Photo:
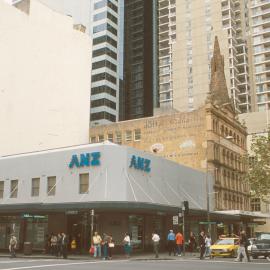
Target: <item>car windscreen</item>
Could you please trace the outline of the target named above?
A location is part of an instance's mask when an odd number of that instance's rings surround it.
[[[221,240],[216,240],[218,241],[214,244],[217,245],[234,245],[234,239],[219,239]]]

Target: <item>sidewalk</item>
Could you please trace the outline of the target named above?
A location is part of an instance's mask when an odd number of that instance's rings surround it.
[[[200,254],[196,253],[191,254],[186,252],[185,256],[169,256],[168,253],[160,253],[159,258],[155,259],[154,253],[142,253],[138,254],[134,253],[136,254],[132,254],[129,260],[180,260],[184,258],[187,259],[198,259]],[[39,254],[25,255],[22,253],[17,253],[16,256],[17,258],[34,259],[58,259],[54,256],[45,254]],[[96,260],[94,257],[86,254],[84,255],[73,255],[69,254],[67,259],[74,260]],[[117,255],[113,255],[113,260],[126,260],[126,259],[124,254],[115,254]],[[0,259],[10,257],[10,253],[0,253]]]

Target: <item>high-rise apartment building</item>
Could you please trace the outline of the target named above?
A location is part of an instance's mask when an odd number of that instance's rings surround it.
[[[157,92],[157,28],[156,30],[157,22],[157,0],[125,0],[125,15],[124,20],[125,24],[124,37],[124,92],[125,114],[124,118],[125,120],[150,116],[153,116],[153,104],[157,102]]]
[[[225,71],[226,79],[230,95],[238,112],[247,112],[251,110],[251,98],[249,82],[249,63],[247,45],[248,37],[246,37],[248,26],[248,11],[247,0],[158,0],[159,46],[159,99],[161,109],[173,108],[181,111],[192,110],[201,106],[204,102],[209,88],[210,76],[210,60],[212,56],[213,50],[212,46],[215,34],[219,38],[222,52],[225,56]]]
[[[255,111],[263,111],[270,109],[270,0],[250,0],[250,21],[252,37],[252,49],[254,68],[254,87],[255,91],[254,96],[256,97],[255,102]]]
[[[90,109],[90,125],[105,124],[118,121],[119,117],[119,93],[123,78],[122,63],[123,59],[122,55],[123,31],[123,19],[119,19],[123,16],[123,0],[47,0],[38,0],[53,9],[64,14],[72,16],[76,22],[86,26],[86,30],[92,39],[92,51],[88,51],[92,56],[92,61],[88,64],[92,66],[91,78],[92,82],[91,86]]]

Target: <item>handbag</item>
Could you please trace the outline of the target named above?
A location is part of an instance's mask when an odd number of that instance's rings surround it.
[[[115,246],[115,244],[114,243],[110,243],[108,244],[110,248],[114,248]]]
[[[90,255],[94,255],[95,249],[96,248],[92,245],[89,250]]]

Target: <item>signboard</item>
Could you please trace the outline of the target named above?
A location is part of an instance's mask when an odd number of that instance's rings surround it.
[[[151,160],[147,159],[137,156],[133,155],[130,162],[130,166],[128,167],[133,168],[139,170],[141,170],[145,172],[150,172],[151,170],[151,166],[150,168],[151,162]]]
[[[173,225],[178,225],[178,216],[173,216]]]
[[[38,215],[24,214],[23,213],[21,217],[23,218],[27,218],[40,219],[45,219],[46,217],[47,216]]]
[[[216,224],[216,222],[210,222],[204,221],[206,222],[203,221],[198,223],[202,225],[212,224]]]
[[[100,164],[100,160],[101,154],[100,152],[94,152],[92,153],[85,153],[78,155],[76,154],[72,155],[71,160],[68,166],[71,170],[74,166],[78,168],[82,167],[97,166],[101,165]]]

